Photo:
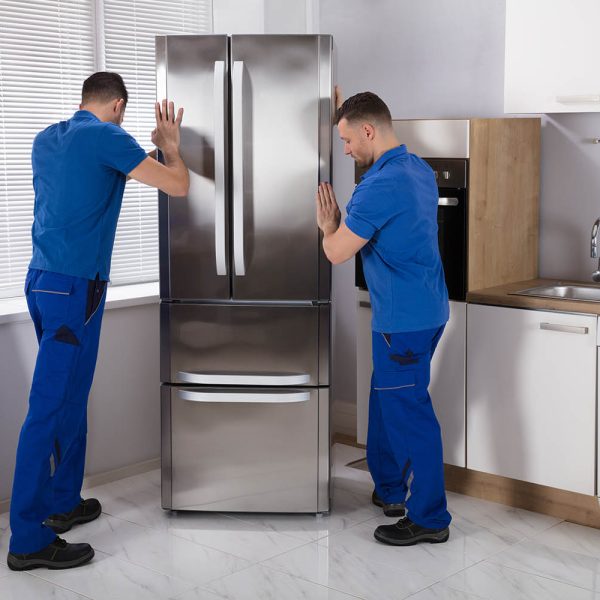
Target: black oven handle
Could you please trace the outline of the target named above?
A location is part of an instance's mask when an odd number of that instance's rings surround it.
[[[440,197],[438,202],[438,206],[456,207],[459,203],[459,199],[455,197]]]

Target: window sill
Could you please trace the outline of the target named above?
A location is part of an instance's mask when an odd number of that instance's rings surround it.
[[[159,303],[159,282],[147,283],[109,287],[107,291],[106,310],[149,304]],[[25,297],[14,298],[0,299],[0,324],[12,322],[22,322],[31,320],[27,307]]]

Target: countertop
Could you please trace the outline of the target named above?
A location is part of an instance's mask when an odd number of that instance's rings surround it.
[[[586,282],[579,282],[570,280],[548,279],[533,279],[525,281],[517,282],[489,288],[467,292],[467,302],[471,303],[529,309],[578,313],[584,313],[600,315],[600,302],[578,301],[550,298],[541,298],[526,296],[508,295],[512,292],[539,286],[560,284],[593,285],[592,281]]]

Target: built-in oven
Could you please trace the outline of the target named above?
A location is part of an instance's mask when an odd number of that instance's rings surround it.
[[[467,285],[467,220],[468,212],[467,208],[468,198],[468,159],[458,158],[424,158],[432,168],[435,174],[438,185],[439,198],[437,219],[438,223],[438,239],[441,258],[450,300],[464,301],[466,297]],[[360,252],[355,258],[355,285],[360,288],[368,289],[364,275]],[[364,170],[356,167],[356,183],[358,183]]]

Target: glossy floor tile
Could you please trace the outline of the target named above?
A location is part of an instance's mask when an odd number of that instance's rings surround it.
[[[104,514],[96,521],[63,535],[68,541],[89,541],[97,551],[93,562],[81,568],[65,571],[38,570],[14,574],[4,565],[10,534],[7,514],[0,515],[0,600],[11,600],[270,600],[403,600],[600,600],[600,532],[543,515],[452,493],[447,498],[453,520],[448,543],[404,548],[390,547],[374,541],[373,531],[379,524],[395,522],[371,504],[372,481],[368,472],[351,465],[365,456],[364,450],[336,444],[333,451],[332,485],[333,497],[330,514],[319,515],[169,512],[160,508],[160,474],[158,470],[87,490],[85,495],[100,498]]]

